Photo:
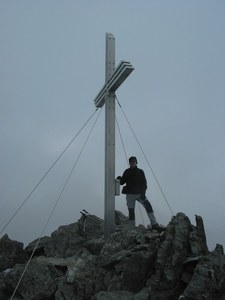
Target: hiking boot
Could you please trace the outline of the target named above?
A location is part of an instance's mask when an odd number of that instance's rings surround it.
[[[158,224],[154,224],[153,226],[152,224],[152,229],[156,230],[160,232],[167,230],[166,229],[166,227]]]

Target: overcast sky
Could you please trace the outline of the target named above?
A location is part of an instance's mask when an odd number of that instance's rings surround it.
[[[94,98],[105,82],[105,32],[112,32],[116,40],[116,65],[122,60],[130,61],[135,69],[117,92],[118,99],[136,135],[174,214],[183,211],[195,226],[195,214],[202,216],[204,221],[208,245],[211,250],[219,243],[225,245],[225,98],[225,2],[221,0],[174,0],[168,1],[136,0],[110,1],[106,0],[84,1],[38,0],[16,1],[0,0],[0,117],[1,153],[0,184],[1,197],[0,216],[0,229],[5,225],[68,144],[95,111]],[[104,217],[104,108],[79,159],[77,159],[97,116],[98,111],[13,219],[1,235],[7,233],[9,237],[27,244],[39,236],[49,217],[73,165],[77,161],[74,171],[43,235],[49,235],[61,225],[78,221],[82,208],[102,218]],[[167,225],[171,218],[171,212],[121,110],[117,104],[116,113],[127,156],[135,155],[138,159],[138,166],[144,170],[148,181],[147,195],[152,205],[159,223]],[[117,130],[116,145],[116,175],[121,175],[127,165],[121,141]],[[116,197],[116,209],[127,215],[125,196]],[[147,226],[148,222],[145,211],[136,206],[137,224],[142,223],[141,213]]]

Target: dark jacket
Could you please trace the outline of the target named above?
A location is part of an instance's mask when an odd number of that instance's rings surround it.
[[[136,167],[134,168],[129,168],[125,170],[120,180],[120,185],[122,185],[126,183],[126,186],[123,187],[122,192],[124,194],[140,194],[144,195],[147,188],[147,183],[145,175],[143,170]]]

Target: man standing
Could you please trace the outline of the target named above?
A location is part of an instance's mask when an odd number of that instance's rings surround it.
[[[127,184],[123,188],[121,193],[126,194],[127,207],[128,207],[130,223],[135,226],[135,204],[136,200],[140,202],[144,207],[150,220],[152,229],[155,229],[161,231],[165,230],[165,227],[161,227],[156,220],[154,214],[152,207],[145,194],[147,187],[147,183],[144,171],[137,167],[137,158],[133,156],[129,158],[129,163],[130,167],[124,171],[123,175],[116,178],[120,180],[120,185]]]

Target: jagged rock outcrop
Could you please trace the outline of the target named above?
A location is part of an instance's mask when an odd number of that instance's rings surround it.
[[[17,241],[13,241],[9,238],[7,234],[0,239],[0,272],[4,271],[6,268],[10,268],[14,266],[17,263],[23,263],[28,260],[29,256],[27,255],[23,249],[23,243],[21,243]]]
[[[19,300],[25,299],[66,300],[166,300],[198,300],[202,299],[215,300],[225,300],[225,258],[222,245],[217,245],[214,251],[210,252],[207,246],[203,221],[200,216],[196,216],[196,226],[192,225],[185,214],[179,213],[171,219],[165,231],[160,233],[142,226],[130,227],[128,220],[122,213],[116,212],[116,224],[115,231],[108,240],[104,240],[104,221],[94,216],[82,217],[78,222],[65,226],[60,226],[51,236],[35,240],[23,250],[23,245],[4,236],[0,241],[0,299],[4,300],[9,299],[16,289],[14,299]],[[5,242],[7,247],[3,248]]]

